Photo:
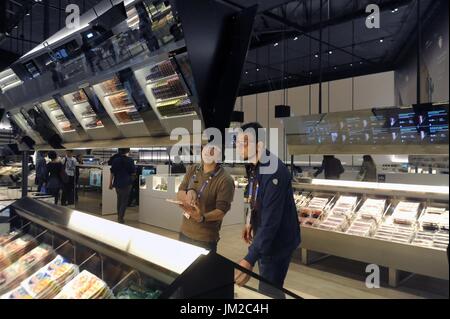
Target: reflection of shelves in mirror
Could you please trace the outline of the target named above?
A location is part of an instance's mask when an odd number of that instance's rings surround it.
[[[100,126],[92,127],[86,127],[86,130],[92,130],[101,128],[105,128],[104,127],[103,125],[98,125]]]
[[[136,121],[121,123],[116,124],[119,126],[129,125],[134,124],[143,123],[143,120],[140,120]]]
[[[118,94],[125,92],[126,92],[125,89],[123,89],[109,93],[106,93],[104,96],[105,98],[108,97]]]
[[[88,104],[88,101],[82,101],[80,102],[73,102],[72,106],[77,106],[81,105]]]
[[[97,116],[94,112],[94,114],[86,115],[84,115],[80,118],[85,119],[89,119],[94,117],[98,117]]]
[[[189,96],[186,94],[180,96],[174,97],[163,99],[156,99],[157,103],[168,102],[174,100],[186,98]],[[158,105],[158,107],[161,106],[165,106],[163,105]]]
[[[113,114],[119,113],[130,110],[135,110],[135,106],[133,105],[128,106],[123,108],[118,109],[114,109]]]
[[[147,80],[147,84],[149,85],[153,85],[163,81],[165,81],[178,76],[177,72],[176,74],[175,72],[174,74],[157,79],[153,80]]]

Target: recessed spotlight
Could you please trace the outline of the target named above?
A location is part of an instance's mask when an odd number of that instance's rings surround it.
[[[278,42],[274,44],[274,47],[276,47],[280,44]]]
[[[360,64],[361,65],[364,63],[361,61]]]
[[[394,9],[390,12],[395,13],[396,13],[400,10],[397,8]]]
[[[15,27],[14,25],[14,29],[18,28],[17,24]]]
[[[382,43],[384,42],[384,39],[380,39],[379,42]]]
[[[295,41],[299,40],[298,39],[297,35],[293,40]]]
[[[350,67],[353,67],[353,64],[351,62]]]
[[[255,70],[258,72],[261,70],[258,68]]]
[[[314,74],[312,73],[314,72],[309,72],[310,75]]]
[[[317,54],[315,54],[315,58],[318,58],[320,56]]]
[[[27,11],[26,16],[30,16],[30,13],[28,12]]]
[[[333,52],[334,51],[329,51],[330,56]]]
[[[337,70],[337,67],[335,65],[334,70]]]
[[[248,71],[245,71],[245,74],[248,74]]]

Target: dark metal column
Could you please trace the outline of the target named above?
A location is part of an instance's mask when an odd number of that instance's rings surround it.
[[[421,102],[421,58],[422,52],[421,48],[422,42],[422,26],[421,11],[420,0],[417,0],[417,100],[416,102],[418,106]]]
[[[22,198],[27,197],[28,191],[28,180],[29,166],[28,168],[29,162],[29,152],[27,151],[23,151],[22,154]]]
[[[323,4],[322,0],[320,0],[320,25],[319,46],[319,100],[318,113],[322,115],[322,82],[323,78],[322,61],[322,46],[323,48],[322,35],[323,31],[322,24],[322,18]]]
[[[50,34],[49,33],[49,23],[50,15],[49,8],[50,10],[49,4],[49,0],[44,0],[44,18],[43,35],[43,39],[44,41],[49,38]]]

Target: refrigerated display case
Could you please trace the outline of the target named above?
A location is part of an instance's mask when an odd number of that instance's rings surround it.
[[[70,133],[72,132],[76,132],[75,128],[71,122],[64,113],[62,109],[55,99],[51,99],[40,103],[41,107],[45,112],[50,119],[53,124],[57,129],[60,134]]]
[[[101,120],[92,107],[84,91],[81,89],[77,91],[63,96],[66,103],[70,108],[80,124],[84,130],[88,131],[93,129],[104,128],[104,126]]]
[[[448,225],[449,197],[449,189],[445,186],[434,186],[360,182],[332,180],[312,180],[308,183],[294,183],[296,203],[302,235],[302,262],[309,263],[311,252],[337,256],[367,263],[372,263],[389,268],[389,285],[394,286],[398,285],[400,271],[449,280],[449,273],[446,250],[449,243]]]
[[[129,298],[248,298],[255,294],[250,287],[238,288],[234,285],[234,269],[243,269],[225,258],[201,248],[110,221],[63,207],[24,198],[7,207],[9,216],[7,232],[0,237],[6,242],[16,239],[27,238],[34,246],[45,248],[49,256],[61,260],[73,269],[77,269],[80,275],[73,275],[75,282],[81,274],[96,281],[101,287],[98,296]],[[59,287],[61,297],[81,298],[86,290],[79,287],[73,291],[73,281]],[[17,285],[8,286],[9,291],[3,298],[17,297],[13,293],[23,285],[16,279]],[[286,290],[279,289],[288,298],[299,297]],[[258,276],[245,270],[254,278],[261,281],[268,282]],[[35,268],[25,273],[31,277],[34,273]],[[17,256],[21,261],[25,255],[18,252]],[[10,275],[8,283],[17,278]],[[262,298],[268,297],[260,294],[256,296]],[[75,292],[67,296],[67,291]],[[90,298],[97,295],[90,294]]]

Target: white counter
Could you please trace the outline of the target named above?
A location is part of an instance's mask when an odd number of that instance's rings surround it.
[[[177,205],[167,202],[166,199],[176,199],[176,195],[183,176],[174,176],[154,175],[146,178],[146,187],[141,187],[140,192],[139,215],[139,222],[177,232],[180,230],[183,217],[182,212]],[[232,203],[230,211],[225,215],[222,226],[240,224],[244,223],[244,188],[237,188],[235,191],[234,200]],[[167,191],[155,190],[154,188],[163,181],[167,183]]]

